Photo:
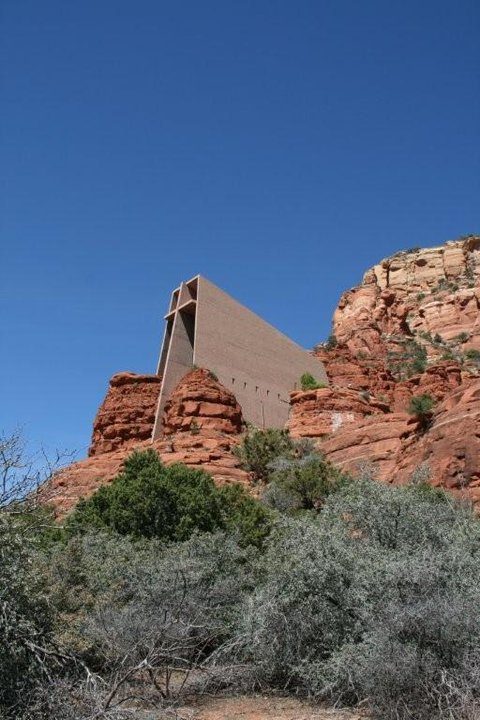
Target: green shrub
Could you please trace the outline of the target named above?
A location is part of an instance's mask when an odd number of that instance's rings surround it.
[[[427,365],[427,353],[424,347],[420,350],[416,351],[410,363],[409,363],[407,371],[409,375],[418,374],[425,372]]]
[[[465,278],[468,287],[474,287],[475,283],[474,261],[470,261],[467,266],[465,272]]]
[[[442,291],[446,291],[450,289],[451,289],[451,283],[446,279],[448,278],[440,278],[437,286],[438,290]]]
[[[389,353],[388,365],[391,371],[396,375],[398,379],[406,379],[416,374],[420,374],[424,372],[427,366],[427,352],[425,347],[414,340],[409,339],[404,344],[404,349],[400,352],[393,352]]]
[[[190,431],[192,435],[196,435],[200,433],[200,428],[198,422],[194,419],[193,419],[190,424]]]
[[[473,348],[466,351],[465,352],[465,357],[470,360],[479,361],[480,361],[480,350],[474,349]]]
[[[80,502],[69,519],[68,525],[71,530],[77,530],[84,526],[88,527],[107,528],[119,533],[136,537],[154,537],[166,540],[183,540],[189,537],[194,530],[213,531],[219,527],[221,520],[216,501],[215,487],[212,479],[202,471],[194,470],[180,464],[165,467],[154,450],[150,449],[143,452],[134,452],[125,462],[123,470],[110,485],[102,487],[88,499]]]
[[[338,343],[336,336],[332,333],[333,334],[330,334],[325,344],[325,347],[329,350],[331,350],[337,347]]]
[[[302,375],[300,379],[301,389],[304,391],[313,390],[327,387],[326,383],[319,382],[313,377],[314,376],[307,372]]]
[[[218,491],[218,496],[223,525],[226,531],[237,536],[239,544],[243,546],[250,544],[260,547],[270,532],[272,524],[272,514],[259,502],[248,494],[243,487],[237,484],[223,485]]]
[[[442,354],[440,357],[440,360],[445,361],[451,361],[456,359],[454,354],[452,350],[450,349],[446,349]]]
[[[436,400],[428,394],[423,394],[421,395],[412,397],[409,404],[408,409],[409,413],[418,417],[419,419],[424,421],[430,417]]]
[[[264,501],[270,506],[282,511],[320,510],[326,498],[349,481],[348,477],[339,471],[319,454],[313,453],[303,457],[291,459],[281,459],[273,463],[273,471],[270,477],[271,482],[264,494]]]
[[[240,444],[234,448],[233,452],[241,462],[243,468],[252,474],[255,480],[265,480],[268,476],[270,471],[269,466],[271,462],[280,457],[292,458],[295,454],[295,444],[290,437],[286,430],[271,428],[264,430],[250,427]]]
[[[180,463],[165,467],[153,449],[141,452],[134,452],[125,462],[123,470],[110,485],[102,487],[87,500],[80,501],[66,523],[69,532],[73,533],[92,528],[107,529],[136,538],[155,538],[167,541],[180,541],[188,539],[194,532],[212,532],[228,528],[239,533],[246,544],[261,538],[268,530],[268,514],[264,508],[241,489],[231,492],[217,488],[211,477],[202,471],[192,469]],[[257,518],[258,528],[254,527],[253,517]]]

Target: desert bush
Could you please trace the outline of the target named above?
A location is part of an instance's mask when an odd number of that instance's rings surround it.
[[[241,489],[231,491],[218,489],[208,474],[177,463],[166,468],[153,449],[142,452],[134,452],[125,462],[123,470],[110,485],[102,487],[87,500],[80,501],[67,522],[67,528],[71,534],[93,527],[109,529],[123,535],[179,541],[188,539],[193,532],[212,532],[228,528],[241,534],[245,543],[259,541],[268,530],[268,512]]]
[[[49,457],[42,451],[31,453],[21,433],[17,431],[0,437],[0,694],[0,718],[18,718],[25,709],[31,695],[46,681],[74,660],[57,647],[54,636],[55,614],[49,602],[48,574],[43,555],[45,549],[62,537],[62,531],[53,523],[53,515],[48,509],[39,507],[37,490],[71,454],[57,452],[54,458]]]
[[[146,685],[151,684],[159,699],[169,698],[172,692],[171,680],[173,672],[187,674],[214,660],[215,653],[230,640],[242,600],[253,587],[256,551],[251,548],[241,549],[232,536],[221,534],[207,534],[165,547],[154,541],[135,542],[128,538],[102,533],[86,533],[71,539],[66,548],[58,548],[52,557],[52,601],[64,614],[63,642],[68,641],[91,669],[102,674],[107,685],[115,690],[116,702],[132,691],[130,686],[142,676]]]
[[[269,506],[281,511],[320,510],[327,496],[349,481],[348,477],[337,469],[321,455],[315,452],[311,452],[302,456],[290,459],[282,458],[272,463],[272,471],[270,477],[270,482],[263,496],[264,502]]]
[[[445,361],[454,361],[458,359],[458,360],[461,358],[457,358],[452,349],[448,348],[447,347],[440,357],[440,360]]]
[[[218,499],[223,526],[226,531],[235,536],[241,546],[252,545],[261,547],[271,530],[273,519],[272,513],[261,503],[248,494],[244,488],[236,483],[218,488]]]
[[[435,404],[435,400],[430,394],[424,394],[412,397],[408,407],[408,412],[413,415],[419,420],[420,424],[424,427],[428,426],[432,415],[432,411]]]
[[[62,661],[52,645],[53,629],[53,615],[47,599],[46,586],[46,576],[41,562],[37,562],[36,550],[19,518],[0,512],[0,675],[2,679],[0,686],[0,708],[7,717],[15,717],[29,692],[40,682],[48,676],[52,669]]]
[[[428,483],[431,477],[431,470],[430,466],[428,462],[423,462],[415,468],[411,475],[409,479],[409,483],[416,485],[422,485],[427,486]]]
[[[234,448],[233,452],[237,456],[241,463],[243,468],[252,474],[255,480],[264,480],[268,477],[270,470],[270,464],[276,459],[280,457],[291,458],[295,456],[295,444],[286,430],[271,428],[265,430],[261,430],[253,427],[249,427],[245,436],[240,444]]]
[[[286,521],[273,532],[263,563],[263,580],[247,604],[242,626],[245,636],[245,653],[250,653],[264,682],[304,690],[317,697],[351,705],[367,698],[375,718],[398,720],[468,717],[460,714],[441,714],[449,702],[447,690],[439,690],[446,679],[455,677],[456,688],[468,684],[465,668],[480,639],[480,621],[477,610],[480,599],[480,534],[477,521],[468,509],[455,505],[445,494],[431,493],[422,486],[395,488],[365,480],[351,483],[328,497],[319,516]],[[480,711],[478,693],[468,701]]]
[[[16,718],[16,720],[126,720],[139,716],[134,707],[127,708],[115,701],[106,707],[110,690],[107,686],[99,681],[94,683],[78,682],[73,684],[71,680],[60,678],[54,678],[37,687],[30,697],[27,705]],[[142,720],[160,720],[161,716],[157,713],[142,712]]]
[[[300,381],[301,389],[304,391],[319,389],[327,387],[325,383],[317,381],[312,374],[307,372],[301,375]]]
[[[38,489],[64,464],[72,459],[74,453],[70,452],[57,450],[51,457],[42,449],[34,453],[29,447],[26,440],[21,431],[17,429],[10,433],[0,433],[0,510],[5,512],[24,513],[28,510],[36,509],[38,505]]]
[[[331,350],[337,347],[338,343],[336,336],[332,333],[333,334],[330,334],[325,344],[325,347],[329,350]]]
[[[83,527],[109,528],[120,534],[127,534],[137,537],[155,537],[170,540],[184,540],[195,530],[212,531],[220,526],[221,519],[215,499],[215,487],[211,478],[203,472],[179,464],[165,467],[153,449],[142,452],[134,452],[125,462],[123,470],[110,485],[102,487],[87,500],[80,501],[68,522],[69,529],[77,531]]]
[[[479,361],[480,361],[480,350],[474,349],[472,348],[465,351],[465,357],[470,360]]]
[[[389,369],[394,373],[397,378],[402,380],[410,377],[416,374],[421,374],[426,370],[428,358],[426,348],[414,340],[409,339],[403,343],[403,350],[400,352],[390,352],[388,360]]]

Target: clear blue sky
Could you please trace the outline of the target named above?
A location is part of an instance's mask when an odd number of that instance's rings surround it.
[[[328,336],[332,311],[342,291],[358,282],[367,267],[398,249],[436,244],[479,229],[480,151],[480,5],[477,0],[405,0],[401,2],[342,0],[204,0],[164,2],[160,0],[4,0],[1,33],[1,313],[2,349],[0,427],[7,430],[20,423],[32,441],[86,451],[94,415],[112,373],[124,369],[148,373],[155,369],[169,290],[181,279],[201,272],[307,348]]]

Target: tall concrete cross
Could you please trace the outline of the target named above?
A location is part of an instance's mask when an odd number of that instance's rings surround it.
[[[329,384],[322,362],[203,277],[198,275],[183,283],[172,293],[157,370],[163,378],[153,433],[154,439],[162,435],[162,419],[164,406],[180,379],[194,366],[210,369],[222,384],[233,392],[242,408],[245,420],[259,427],[284,427],[289,411],[289,392],[299,388],[300,375],[309,371],[317,380]]]

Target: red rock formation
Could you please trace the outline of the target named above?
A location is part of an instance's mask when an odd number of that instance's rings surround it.
[[[249,483],[249,477],[245,471],[241,470],[237,459],[233,454],[232,449],[239,441],[244,425],[241,408],[234,395],[213,377],[210,371],[203,369],[194,369],[180,381],[165,406],[163,421],[164,437],[154,443],[165,463],[181,462],[191,466],[197,466],[209,473],[220,484],[231,482]]]
[[[362,467],[366,465],[371,466],[374,476],[380,480],[387,482],[395,482],[398,459],[409,445],[417,432],[418,424],[413,417],[404,413],[390,413],[382,416],[377,415],[365,418],[355,423],[346,425],[321,443],[320,448],[331,462],[346,471],[357,474]]]
[[[389,411],[388,405],[377,400],[366,391],[359,391],[343,388],[328,387],[309,391],[298,391],[292,392],[290,397],[291,409],[288,428],[292,437],[326,437],[336,432],[346,424],[355,423],[367,417],[374,415],[382,415]]]
[[[396,383],[390,393],[391,401],[391,407],[394,411],[401,412],[407,411],[412,397],[424,394],[428,394],[437,402],[443,400],[445,396],[456,389],[467,379],[459,364],[451,361],[446,361],[427,367],[424,373],[416,375],[406,380]]]
[[[480,399],[478,362],[467,360],[466,349],[480,349],[480,237],[471,237],[436,248],[399,253],[366,272],[362,285],[343,294],[334,316],[333,329],[335,341],[328,346],[317,346],[315,353],[324,363],[332,386],[326,391],[291,393],[292,412],[289,425],[293,436],[317,437],[322,450],[333,463],[354,473],[362,463],[370,463],[379,480],[405,483],[419,467],[429,474],[431,482],[466,494],[475,501],[480,501],[479,465],[480,461],[479,421]],[[407,413],[411,397],[429,394],[436,402],[430,427],[425,432],[418,419]],[[412,349],[424,354],[425,370],[410,377],[412,358],[408,356]]]
[[[480,507],[480,379],[472,379],[466,381],[460,386],[448,394],[435,410],[431,427],[426,433],[420,436],[405,455],[398,457],[397,469],[399,482],[406,482],[417,468],[424,466],[428,469],[431,483],[451,490],[457,494],[473,500]]]
[[[208,370],[196,369],[186,375],[179,383],[165,409],[165,435],[152,445],[166,465],[178,462],[207,471],[218,484],[233,482],[249,484],[249,475],[241,469],[231,449],[239,440],[243,425],[241,409],[234,396],[212,377]],[[125,459],[135,449],[145,449],[152,446],[151,436],[153,421],[152,403],[158,396],[158,378],[121,373],[113,377],[109,391],[95,422],[93,451],[88,459],[74,463],[57,474],[43,491],[43,499],[54,506],[59,517],[66,515],[81,497],[88,497],[99,487],[110,482],[119,472]],[[156,389],[155,398],[153,392],[149,392],[150,388]]]
[[[472,378],[443,393],[443,398],[434,409],[431,423],[425,431],[416,417],[403,412],[365,412],[367,407],[352,403],[353,413],[348,413],[348,404],[341,414],[343,422],[336,422],[335,411],[326,408],[342,407],[347,397],[344,390],[329,390],[329,395],[321,396],[326,391],[313,391],[317,395],[312,399],[312,392],[292,393],[293,411],[290,434],[295,437],[305,436],[319,438],[318,447],[334,465],[355,474],[365,464],[369,464],[380,481],[404,485],[420,468],[433,485],[447,488],[480,504],[480,380]]]
[[[462,359],[467,349],[480,347],[480,237],[472,237],[452,242],[439,247],[398,253],[375,266],[365,274],[362,284],[343,294],[333,317],[333,332],[338,344],[330,355],[322,346],[317,351],[327,365],[327,370],[335,384],[366,387],[374,392],[377,381],[384,386],[390,382],[389,360],[404,350],[406,341],[413,341],[425,349],[429,360],[436,362],[445,355]]]
[[[324,364],[330,383],[335,386],[358,390],[366,390],[380,398],[389,397],[396,383],[394,376],[386,366],[384,358],[380,357],[355,357],[346,346],[339,346],[329,349],[321,345],[315,348],[314,353]]]
[[[193,435],[184,432],[169,436],[153,444],[158,451],[160,456],[167,465],[176,462],[181,462],[192,467],[197,467],[210,474],[219,485],[235,482],[243,484],[250,484],[250,479],[248,473],[241,469],[238,460],[232,452],[233,448],[240,440],[240,435],[226,435],[217,431],[207,430],[201,433]]]
[[[142,375],[126,372],[116,373],[111,379],[106,396],[96,415],[94,422],[92,439],[88,454],[92,456],[110,452],[126,445],[131,445],[150,438],[152,433],[161,382],[161,378],[156,375]]]
[[[163,431],[165,436],[178,432],[207,430],[213,430],[221,433],[234,434],[240,433],[243,428],[243,421],[241,408],[233,394],[217,381],[213,377],[209,370],[202,369],[196,369],[184,376],[165,405],[163,420]]]

